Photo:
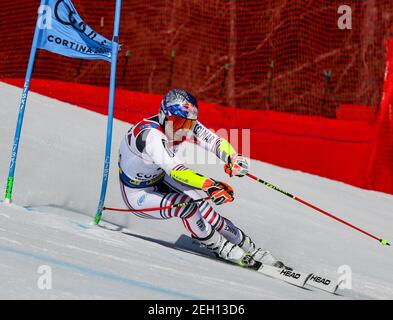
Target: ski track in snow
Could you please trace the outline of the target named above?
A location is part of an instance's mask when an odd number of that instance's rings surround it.
[[[388,271],[393,269],[393,252],[391,247],[383,247],[373,240],[281,195],[249,179],[226,178],[221,165],[189,165],[200,172],[232,184],[236,193],[236,202],[217,208],[220,212],[240,227],[256,241],[296,269],[323,274],[338,280],[337,268],[347,264],[352,270],[352,290],[339,290],[340,296],[314,290],[304,290],[247,270],[194,255],[174,248],[175,241],[185,231],[181,222],[174,219],[163,221],[144,220],[131,215],[105,212],[102,226],[95,226],[93,222],[101,184],[102,166],[105,143],[106,117],[33,93],[29,94],[16,171],[13,204],[0,203],[0,299],[283,299],[393,299],[393,280]],[[281,168],[257,161],[252,161],[252,173],[358,226],[389,240],[393,240],[393,196],[357,188],[342,183],[300,172]],[[21,89],[0,83],[0,192],[4,193]],[[124,207],[119,190],[117,172],[117,147],[129,124],[114,120],[111,167],[106,204],[110,206]],[[39,276],[38,267],[48,265],[52,271],[52,289],[42,291],[38,286]]]

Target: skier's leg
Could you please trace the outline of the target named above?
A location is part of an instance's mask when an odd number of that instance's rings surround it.
[[[208,201],[204,201],[199,204],[199,210],[203,218],[215,229],[223,236],[232,243],[242,248],[245,252],[250,254],[255,260],[267,264],[282,267],[283,263],[279,261],[267,250],[257,247],[251,238],[247,235],[230,220],[222,216],[212,207]],[[175,190],[177,192],[186,194],[193,199],[199,199],[205,195],[198,190],[185,186],[175,181],[169,177],[165,177],[164,182],[171,190]]]
[[[175,208],[144,212],[134,212],[134,214],[142,218],[159,219],[167,219],[175,217],[180,218],[188,232],[196,239],[202,243],[209,249],[222,258],[242,265],[250,265],[255,262],[247,255],[243,249],[229,241],[215,230],[202,216],[197,204],[189,205]],[[183,202],[187,202],[192,200],[187,194],[175,192],[165,193],[160,192],[161,187],[152,187],[140,189],[126,187],[120,182],[123,199],[127,206],[131,209],[141,209],[153,207],[164,207]]]
[[[223,217],[212,207],[208,201],[204,201],[198,204],[199,210],[203,218],[215,229],[233,244],[239,244],[242,240],[242,235],[240,230],[228,219]],[[169,189],[175,192],[182,193],[187,195],[194,200],[203,198],[206,195],[202,192],[193,188],[188,187],[171,179],[170,177],[166,176],[164,179],[163,183],[168,186]]]
[[[222,216],[213,208],[209,202],[205,201],[199,205],[199,209],[202,215],[207,222],[221,234],[233,243],[238,245],[242,240],[242,236],[241,231],[238,227],[233,224],[231,220]]]
[[[192,200],[187,195],[173,192],[165,193],[160,192],[157,187],[149,187],[140,189],[127,187],[121,181],[120,183],[121,191],[125,204],[131,209],[143,210],[144,208],[161,207],[169,206],[183,202],[186,202]],[[176,217],[182,219],[187,230],[193,235],[203,238],[208,236],[211,232],[211,226],[202,219],[196,204],[190,204],[190,205],[178,207],[176,208],[142,212],[134,212],[135,215],[142,218],[155,219],[167,219]]]
[[[279,267],[283,266],[282,262],[278,261],[271,253],[270,251],[257,247],[251,238],[247,235],[230,220],[221,216],[214,210],[210,204],[206,201],[199,206],[199,210],[201,211],[204,218],[221,234],[228,240],[242,248],[245,252],[250,254],[254,260],[261,262],[265,264],[272,265]]]
[[[240,231],[242,235],[242,240],[239,244],[240,247],[252,256],[254,260],[258,261],[264,264],[271,265],[276,267],[283,268],[284,267],[284,263],[280,261],[275,257],[271,254],[271,252],[265,249],[256,246],[252,239],[241,230]]]

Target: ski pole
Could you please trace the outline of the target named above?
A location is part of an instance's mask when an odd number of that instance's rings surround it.
[[[179,207],[181,207],[196,203],[210,199],[210,197],[206,197],[204,198],[198,199],[171,205],[169,206],[162,207],[158,207],[142,209],[123,209],[107,207],[103,207],[103,210],[113,211],[122,212],[145,212],[163,210],[167,209],[171,209]]]
[[[245,174],[252,179],[253,179],[267,186],[268,187],[273,189],[299,202],[315,210],[336,220],[372,238],[379,241],[382,245],[386,245],[390,246],[390,243],[386,240],[378,237],[355,226],[329,213],[303,200],[298,197],[291,194],[255,176],[249,173]]]

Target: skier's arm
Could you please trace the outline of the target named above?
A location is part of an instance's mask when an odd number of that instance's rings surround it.
[[[153,162],[160,166],[172,179],[190,187],[203,190],[211,197],[213,201],[217,204],[233,201],[233,190],[229,185],[216,181],[198,173],[191,169],[186,167],[176,155],[167,146],[168,142],[165,136],[156,130],[152,130],[146,136],[146,146],[145,150]]]
[[[200,189],[206,192],[213,202],[218,205],[225,203],[230,202],[234,200],[234,192],[231,186],[223,182],[213,180],[213,179],[204,176],[192,170],[181,165],[180,165],[170,171],[170,176],[175,180],[189,186]]]
[[[173,179],[193,188],[202,189],[203,183],[208,178],[186,167],[179,158],[168,146],[168,141],[165,135],[156,130],[151,130],[145,137],[146,141],[145,146],[145,151],[154,163],[158,165]]]
[[[240,176],[244,176],[248,171],[249,164],[248,159],[241,155],[237,153],[236,149],[225,139],[220,137],[204,126],[198,121],[197,121],[193,129],[194,135],[199,145],[208,151],[214,152],[218,158],[225,162],[224,169],[225,172],[232,177],[233,175]]]
[[[217,157],[227,164],[230,155],[237,154],[236,149],[225,139],[220,137],[216,134],[207,128],[201,123],[197,121],[193,129],[193,132],[198,144],[207,151],[215,153]]]

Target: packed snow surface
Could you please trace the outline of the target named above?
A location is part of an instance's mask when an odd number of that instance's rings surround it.
[[[104,212],[104,221],[99,227],[93,224],[101,187],[106,131],[106,117],[35,93],[30,93],[26,110],[16,170],[12,205],[0,202],[0,299],[290,299],[393,299],[393,248],[386,246],[248,178],[229,178],[225,174],[220,163],[205,165],[190,165],[204,174],[229,183],[235,188],[236,197],[233,203],[217,207],[220,213],[231,220],[252,237],[256,243],[266,248],[296,269],[315,272],[337,279],[344,274],[352,277],[352,289],[339,290],[340,296],[314,290],[304,290],[248,270],[215,261],[179,250],[174,245],[179,236],[186,232],[181,221],[174,219],[163,221],[145,220],[128,213]],[[393,240],[393,195],[364,190],[331,180],[293,170],[289,170],[252,160],[251,173],[380,237]],[[21,89],[0,82],[0,193],[3,201]],[[131,124],[115,120],[110,175],[106,205],[124,208],[118,184],[117,167],[117,150],[120,140]],[[186,155],[191,146],[187,144],[181,153]]]

